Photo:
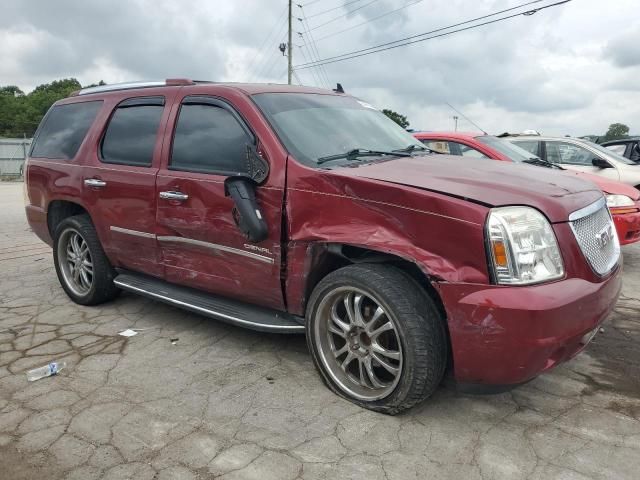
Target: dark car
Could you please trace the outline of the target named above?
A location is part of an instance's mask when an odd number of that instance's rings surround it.
[[[630,138],[614,140],[601,143],[601,145],[637,163],[640,163],[640,137],[630,137]]]
[[[582,351],[614,306],[621,287],[620,247],[603,193],[594,184],[545,169],[438,155],[425,162],[429,149],[380,112],[342,92],[283,85],[229,84],[173,80],[165,82],[93,87],[55,103],[43,120],[35,137],[26,168],[27,214],[32,230],[52,247],[57,276],[69,297],[78,304],[93,305],[113,299],[123,289],[243,327],[269,332],[306,333],[310,354],[324,381],[333,391],[366,408],[395,414],[423,400],[439,386],[448,363],[461,386],[501,389],[525,382]]]

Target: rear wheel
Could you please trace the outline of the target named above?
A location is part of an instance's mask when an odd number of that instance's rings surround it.
[[[314,362],[325,382],[335,392],[362,407],[394,415],[413,406],[431,395],[441,381],[447,361],[447,345],[443,321],[430,298],[407,274],[390,265],[360,264],[346,267],[331,273],[320,282],[311,296],[307,313],[307,340]]]
[[[119,292],[113,282],[115,273],[105,254],[99,241],[93,224],[87,215],[79,215],[67,218],[58,225],[54,237],[54,263],[59,280],[67,295],[76,303],[84,305],[95,305],[115,298]]]

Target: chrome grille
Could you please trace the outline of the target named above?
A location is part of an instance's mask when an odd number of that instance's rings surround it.
[[[594,271],[599,275],[605,275],[617,264],[620,254],[620,244],[611,215],[606,205],[604,197],[595,203],[573,213],[569,217],[571,227],[575,235],[581,250]]]

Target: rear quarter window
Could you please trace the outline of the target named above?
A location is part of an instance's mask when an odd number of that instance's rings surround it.
[[[53,106],[47,114],[39,128],[30,155],[32,157],[39,158],[63,159],[68,160],[74,158],[88,131],[96,117],[99,110],[102,105],[102,101],[91,101]]]

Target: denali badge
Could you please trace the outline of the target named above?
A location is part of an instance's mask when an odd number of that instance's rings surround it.
[[[243,245],[245,249],[270,255],[272,255],[272,253],[268,248],[256,246],[257,245],[246,244],[246,243]]]
[[[601,249],[603,249],[611,242],[613,233],[611,225],[608,225],[596,235],[596,239]]]

